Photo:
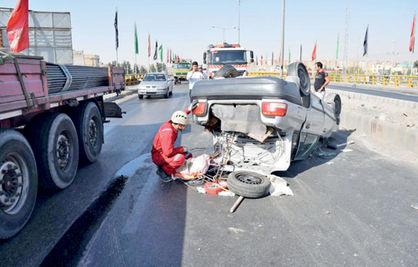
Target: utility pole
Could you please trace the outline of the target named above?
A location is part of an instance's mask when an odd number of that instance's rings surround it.
[[[345,30],[344,49],[344,66],[345,70],[347,70],[348,58],[348,53],[349,35],[349,8],[350,0],[347,0],[346,3],[346,11],[345,26]]]
[[[241,0],[238,0],[238,44],[240,44],[240,4]]]
[[[284,36],[285,24],[285,0],[282,0],[282,38],[281,55],[281,60],[280,73],[280,77],[283,78],[283,72],[284,52],[284,42],[285,34]]]

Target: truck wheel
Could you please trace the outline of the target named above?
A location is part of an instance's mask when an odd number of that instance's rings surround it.
[[[92,163],[96,161],[101,151],[104,138],[103,126],[102,117],[100,112],[97,106],[94,102],[88,102],[83,105],[77,109],[76,115],[74,119],[74,123],[77,130],[79,143],[79,153],[80,161],[84,163]]]
[[[38,186],[38,177],[35,158],[31,148],[28,142],[23,135],[16,131],[10,130],[0,129],[0,239],[6,239],[11,237],[20,231],[28,221],[32,213],[36,201]]]
[[[56,113],[38,118],[33,125],[29,133],[35,156],[37,163],[40,180],[40,184],[42,188],[51,191],[62,190],[69,186],[74,180],[77,171],[79,159],[79,146],[77,132],[75,127],[72,121],[68,115],[61,113]]]
[[[299,85],[301,96],[308,96],[310,92],[310,80],[309,75],[304,64],[300,62],[294,62],[289,65],[287,69],[287,76],[294,76],[298,77],[300,82]]]
[[[248,198],[257,198],[265,196],[268,192],[270,187],[270,183],[269,179],[265,176],[254,172],[246,171],[236,171],[238,172],[233,172],[229,174],[227,182],[228,184],[228,188],[233,192],[238,195]]]
[[[229,64],[225,65],[216,72],[214,76],[216,78],[222,77],[225,78],[234,78],[238,76],[239,76],[239,74],[237,70],[231,65],[227,65]]]

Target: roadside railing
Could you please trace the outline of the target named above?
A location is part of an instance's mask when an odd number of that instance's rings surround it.
[[[349,74],[337,73],[329,72],[330,81],[335,82],[341,82],[361,84],[377,85],[398,87],[402,86],[412,88],[418,88],[418,76],[404,75],[378,75],[356,74]],[[278,76],[281,74],[278,72],[249,72],[247,76]],[[286,78],[286,74],[284,74],[284,78]],[[316,77],[314,74],[312,78]]]

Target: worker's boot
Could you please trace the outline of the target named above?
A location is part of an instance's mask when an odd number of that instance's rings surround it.
[[[165,183],[171,182],[173,180],[171,176],[166,174],[164,170],[161,168],[159,166],[156,172],[156,173],[159,177],[161,180],[162,181]]]

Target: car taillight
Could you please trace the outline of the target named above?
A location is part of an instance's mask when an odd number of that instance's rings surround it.
[[[287,105],[286,103],[274,102],[263,102],[262,105],[262,114],[266,116],[278,116],[282,117],[286,115],[287,109]]]
[[[206,103],[204,102],[199,102],[196,108],[192,111],[194,115],[200,116],[205,114],[206,112]]]

